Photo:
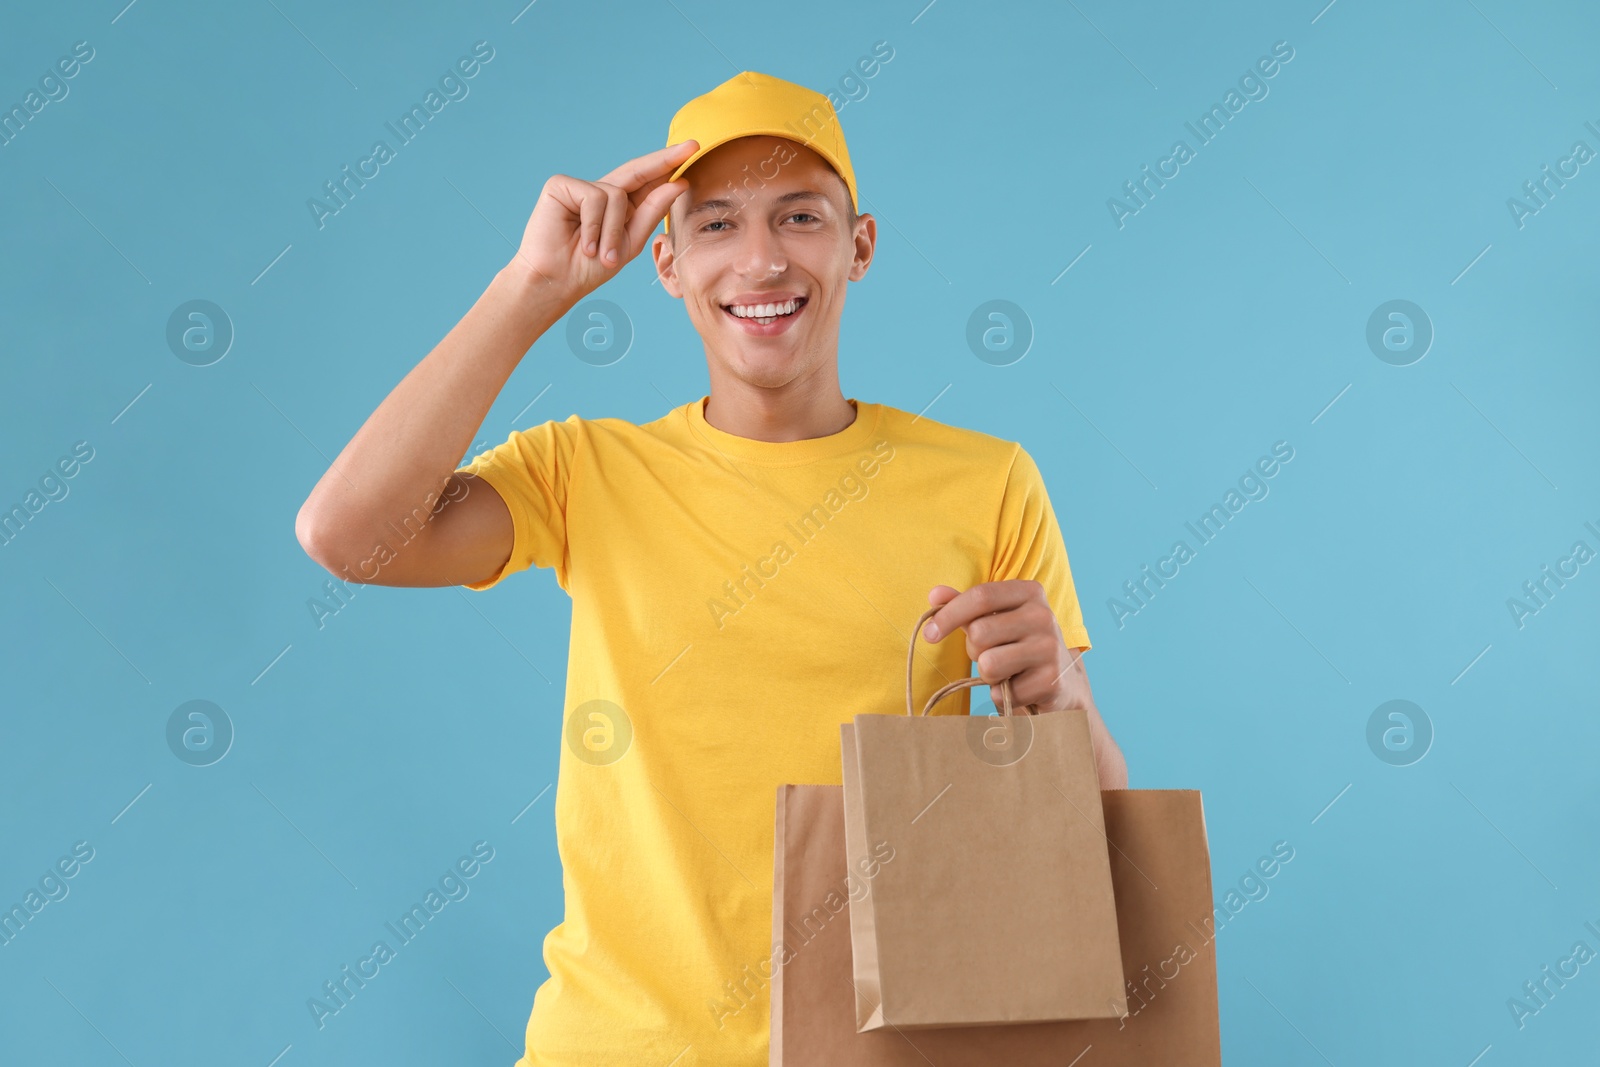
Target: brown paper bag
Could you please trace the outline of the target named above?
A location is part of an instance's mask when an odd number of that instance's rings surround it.
[[[1101,800],[1086,711],[1016,714],[1010,706],[1010,683],[1002,683],[1005,716],[928,716],[927,711],[944,696],[982,680],[963,678],[936,692],[919,715],[911,714],[912,654],[928,609],[914,627],[907,663],[907,715],[864,714],[841,727],[847,853],[852,870],[871,859],[874,846],[892,847],[898,859],[873,880],[871,892],[850,906],[854,980],[858,990],[857,1027],[862,1033],[890,1025],[903,1029],[1121,1017],[1127,1010]]]
[[[1120,1019],[913,1030],[888,1028],[856,1033],[850,940],[844,914],[904,857],[887,847],[880,848],[873,868],[847,868],[842,787],[827,785],[783,785],[777,796],[774,893],[774,974],[771,987],[771,1065],[781,1067],[992,1067],[1221,1067],[1209,854],[1200,793],[1190,790],[1114,790],[1102,792],[1107,850],[1115,894],[1128,1013]]]

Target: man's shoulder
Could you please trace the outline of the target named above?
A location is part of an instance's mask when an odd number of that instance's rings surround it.
[[[948,423],[932,418],[925,413],[914,413],[886,404],[876,404],[881,410],[878,433],[898,448],[902,443],[911,448],[926,451],[930,456],[951,464],[991,469],[998,468],[1003,474],[1023,450],[1017,441],[980,430]]]
[[[671,436],[683,424],[686,405],[678,405],[646,421],[637,422],[620,416],[589,416],[573,413],[559,419],[552,418],[541,424],[552,432],[570,437],[599,438],[622,441]]]

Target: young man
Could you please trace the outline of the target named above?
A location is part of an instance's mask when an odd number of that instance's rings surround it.
[[[1095,707],[1079,654],[1089,646],[1059,529],[1038,469],[1020,445],[841,395],[837,334],[847,285],[864,277],[874,253],[876,220],[856,212],[856,182],[836,116],[825,96],[749,71],[683,106],[669,128],[668,147],[628,162],[595,183],[557,174],[544,185],[518,251],[462,320],[390,393],[319,482],[298,515],[296,533],[309,555],[339,577],[381,585],[486,588],[529,566],[549,567],[572,600],[572,626],[555,815],[566,915],[543,943],[550,978],[537,990],[520,1067],[598,1063],[764,1065],[768,1059],[771,902],[775,795],[778,784],[840,782],[839,725],[859,713],[903,713],[905,652],[917,616],[938,604],[917,651],[916,698],[972,671],[1041,711],[1087,709],[1103,789],[1126,786],[1126,768]],[[671,207],[667,233],[655,235],[651,249],[662,286],[683,304],[705,347],[711,392],[645,424],[574,416],[525,429],[456,470],[495,398],[532,343],[640,252]],[[960,690],[933,713],[966,714],[968,690]]]

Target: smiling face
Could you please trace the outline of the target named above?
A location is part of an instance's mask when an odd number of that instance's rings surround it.
[[[754,387],[777,389],[805,379],[837,389],[837,338],[847,284],[864,276],[875,248],[875,220],[868,214],[851,221],[849,193],[842,179],[817,153],[799,143],[775,136],[750,136],[725,143],[696,161],[683,175],[691,187],[670,208],[671,234],[655,236],[653,252],[664,289],[681,299],[706,348],[713,387],[729,376]]]

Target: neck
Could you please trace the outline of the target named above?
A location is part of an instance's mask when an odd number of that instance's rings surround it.
[[[736,436],[767,442],[784,442],[812,439],[839,433],[855,421],[856,411],[842,394],[836,372],[829,375],[797,380],[776,388],[760,387],[727,375],[712,374],[710,397],[704,408],[705,420],[713,427]]]

